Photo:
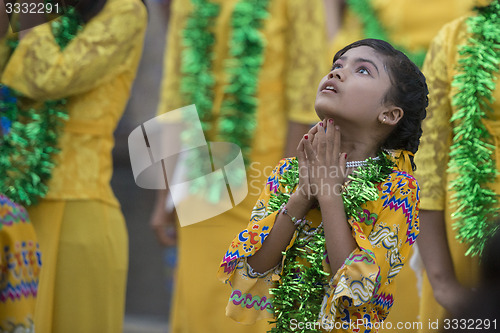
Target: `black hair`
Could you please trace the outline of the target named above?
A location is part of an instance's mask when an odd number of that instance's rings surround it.
[[[390,78],[392,85],[385,97],[383,102],[387,104],[392,104],[402,109],[404,114],[394,129],[382,144],[382,149],[401,149],[416,153],[419,145],[422,132],[421,124],[426,115],[426,108],[428,105],[428,90],[425,78],[420,70],[405,54],[400,51],[395,49],[392,45],[382,40],[374,39],[363,39],[348,45],[335,54],[333,62],[340,58],[346,52],[351,49],[362,46],[367,46],[371,48],[379,54],[385,57],[384,64]],[[413,170],[417,169],[411,155],[410,157]]]
[[[64,4],[68,6],[72,6],[76,9],[83,19],[85,23],[89,22],[92,18],[96,16],[104,7],[108,0],[64,0]],[[141,0],[145,6],[146,6],[145,0]]]

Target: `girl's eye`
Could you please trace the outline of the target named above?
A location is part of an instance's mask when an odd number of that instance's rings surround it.
[[[335,65],[334,63],[331,70],[334,70],[342,67],[340,64],[336,63]]]
[[[370,74],[370,72],[364,67],[362,67],[358,69],[358,72],[362,74]]]

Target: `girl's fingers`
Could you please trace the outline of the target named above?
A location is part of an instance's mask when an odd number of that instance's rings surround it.
[[[320,122],[318,126],[319,126],[319,129],[315,137],[316,146],[315,147],[313,146],[314,150],[319,158],[325,160],[325,156],[327,152],[327,146],[325,129],[324,124],[323,122]]]
[[[315,161],[316,159],[316,155],[313,149],[311,139],[306,135],[302,141],[304,142],[304,148],[307,159],[307,161],[308,165]]]
[[[334,156],[339,156],[340,152],[341,152],[341,135],[340,128],[337,126],[335,126],[334,134],[333,151]]]
[[[307,159],[305,151],[305,144],[308,140],[308,135],[305,135],[300,142],[297,148],[297,155],[299,170],[299,186],[297,190],[301,194],[309,198],[309,191],[308,193],[309,185],[309,172]]]
[[[304,141],[306,140],[308,140],[304,138],[308,136],[306,134],[301,140],[297,148],[297,157],[299,165],[300,168],[300,165],[305,163],[306,161],[305,149],[304,145]]]
[[[318,141],[316,136],[319,131],[320,127],[320,123],[318,123],[310,129],[308,133],[309,138],[310,138],[312,143],[313,149],[315,152],[317,151]]]
[[[341,172],[341,173],[345,180],[346,176],[346,170],[347,154],[345,153],[341,153],[339,159],[339,164]]]
[[[334,154],[335,140],[335,131],[336,133],[335,125],[333,119],[329,119],[327,120],[326,141],[326,146],[327,162],[331,165],[337,162],[336,158]],[[338,158],[338,153],[337,156]]]

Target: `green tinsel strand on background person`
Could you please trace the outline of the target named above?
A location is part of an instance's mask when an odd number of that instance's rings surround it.
[[[359,17],[363,25],[364,38],[372,38],[384,40],[388,42],[408,56],[418,67],[422,67],[425,58],[426,52],[425,50],[420,50],[413,53],[404,47],[390,40],[387,32],[378,19],[377,14],[369,0],[347,0],[348,5]]]
[[[181,82],[181,93],[185,96],[185,100],[190,104],[195,104],[201,121],[203,130],[207,131],[211,130],[212,113],[215,80],[212,69],[212,62],[214,58],[213,49],[215,42],[215,37],[213,30],[215,24],[215,20],[219,14],[220,6],[209,1],[205,0],[191,0],[193,8],[184,28],[183,35],[183,45],[181,71],[183,76]],[[185,139],[189,140],[189,136]]]
[[[28,206],[33,204],[46,195],[48,188],[46,184],[51,177],[54,166],[53,156],[59,152],[57,146],[59,134],[62,126],[62,121],[68,117],[64,109],[65,100],[44,102],[43,107],[36,109],[32,108],[22,109],[18,107],[18,99],[20,95],[14,92],[5,86],[1,86],[3,96],[0,100],[0,109],[3,116],[11,121],[10,130],[0,140],[0,187],[0,191],[16,202]],[[27,119],[26,123],[21,121]]]
[[[226,69],[230,76],[229,84],[225,91],[227,95],[222,105],[221,112],[221,119],[219,125],[219,139],[237,144],[242,149],[245,165],[249,164],[250,149],[256,125],[255,116],[258,102],[256,96],[258,84],[258,78],[263,61],[263,53],[265,42],[260,31],[264,21],[269,15],[267,9],[270,0],[246,0],[237,2],[232,17],[232,26],[233,30],[230,43],[231,47],[231,59],[228,63]]]
[[[453,143],[450,149],[450,158],[448,172],[459,175],[450,184],[450,188],[455,192],[452,196],[452,201],[455,205],[455,211],[452,216],[456,221],[453,226],[457,231],[457,237],[460,241],[468,244],[469,248],[465,255],[480,256],[487,240],[499,227],[495,220],[498,215],[498,196],[489,186],[498,176],[494,155],[495,147],[492,143],[492,138],[483,122],[492,111],[490,106],[493,102],[492,92],[495,88],[495,74],[498,70],[500,62],[500,3],[496,0],[487,7],[478,9],[478,15],[468,19],[467,24],[472,35],[466,45],[459,47],[459,53],[461,57],[458,62],[460,72],[454,78],[452,84],[458,91],[453,97],[452,103],[459,110],[452,116],[451,121],[454,125],[453,132]]]
[[[181,60],[181,69],[182,77],[180,85],[180,91],[186,103],[195,105],[205,136],[212,128],[212,115],[215,80],[212,69],[212,62],[214,58],[213,47],[216,41],[213,31],[216,19],[220,11],[220,5],[206,0],[191,0],[192,8],[182,35],[183,50]],[[191,150],[186,159],[187,170],[189,170],[188,178],[192,180],[196,179],[189,188],[191,193],[197,193],[210,187],[214,194],[207,193],[208,198],[212,198],[212,202],[217,203],[220,196],[216,189],[206,183],[206,177],[201,177],[212,171],[203,170],[202,166],[208,163],[198,150]],[[193,143],[197,141],[197,134],[189,130],[184,130],[181,135],[181,140],[186,147],[194,147]],[[187,123],[191,123],[194,119],[184,119]]]
[[[205,0],[192,0],[193,8],[183,33],[184,49],[183,53],[181,91],[189,104],[195,104],[205,133],[212,131],[218,141],[235,143],[241,148],[245,164],[248,165],[253,135],[256,125],[255,116],[257,105],[256,95],[258,80],[258,75],[263,62],[264,41],[259,30],[262,26],[262,20],[268,17],[267,7],[269,0],[241,0],[236,3],[231,19],[232,29],[231,39],[229,43],[231,59],[227,61],[224,68],[229,77],[229,83],[225,89],[225,98],[222,105],[216,130],[211,124],[214,120],[212,113],[213,105],[215,79],[213,73],[212,62],[214,58],[213,49],[215,42],[215,36],[213,32],[215,22],[220,10],[220,6]],[[208,189],[207,197],[210,202],[218,203],[221,191],[226,191],[220,184],[208,184],[206,177],[200,177],[208,173],[201,168],[191,167],[205,165],[207,161],[202,160],[203,157],[199,151],[191,151],[188,156],[186,163],[190,165],[189,179],[195,180],[190,189],[191,193],[199,193]],[[186,130],[182,135],[182,139],[185,145],[189,146],[196,134]],[[246,176],[242,174],[240,178],[243,182]]]
[[[326,253],[324,231],[320,231],[311,236],[307,236],[304,232],[305,225],[296,229],[297,236],[293,245],[284,253],[285,259],[281,279],[276,288],[271,289],[275,319],[269,323],[277,325],[269,332],[273,333],[292,332],[308,333],[321,332],[319,324],[312,329],[292,330],[290,326],[291,320],[303,323],[317,323],[325,291],[324,287],[328,285],[327,274],[323,269],[323,261]],[[363,211],[361,207],[364,203],[378,199],[377,184],[386,179],[393,169],[394,163],[386,152],[380,152],[379,160],[369,159],[367,165],[360,167],[350,176],[342,194],[346,216],[359,218]],[[299,182],[299,168],[297,159],[292,159],[288,170],[283,173],[280,182],[281,191],[271,195],[266,212],[267,215],[279,210],[289,199]]]
[[[51,26],[53,34],[55,37],[56,41],[63,51],[67,46],[76,36],[83,28],[84,21],[74,7],[69,7],[66,11],[60,18],[55,20],[51,22]]]
[[[41,102],[39,107],[20,107],[22,101],[26,103],[33,103],[5,85],[0,85],[0,110],[2,118],[8,121],[9,125],[8,133],[3,133],[0,142],[0,191],[14,201],[24,205],[29,206],[37,202],[39,198],[43,198],[48,192],[47,182],[52,177],[52,171],[55,166],[54,156],[61,151],[57,146],[64,122],[68,117],[65,99]],[[62,51],[82,28],[83,21],[72,7],[66,14],[50,23],[55,40]],[[9,40],[8,45],[14,50],[18,45],[18,40]]]

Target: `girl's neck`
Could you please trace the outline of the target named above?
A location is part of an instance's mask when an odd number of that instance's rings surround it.
[[[347,153],[347,161],[361,161],[370,158],[376,157],[379,151],[379,146],[378,142],[367,140],[363,140],[363,137],[353,138],[346,137],[343,134],[341,140],[341,150],[343,153]]]

